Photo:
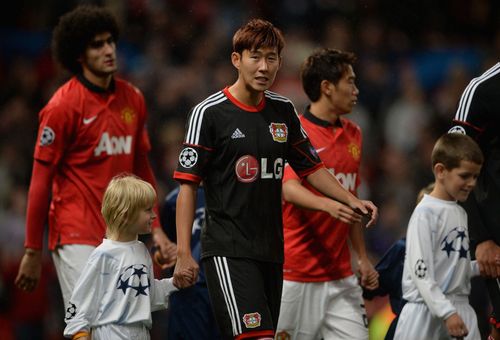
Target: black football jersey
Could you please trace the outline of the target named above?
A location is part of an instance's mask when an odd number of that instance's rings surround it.
[[[291,100],[267,90],[263,100],[258,106],[248,106],[236,100],[226,89],[212,95],[194,107],[191,111],[188,119],[183,150],[180,152],[178,166],[173,178],[182,181],[203,182],[206,199],[206,222],[202,232],[202,258],[211,256],[244,257],[262,261],[283,262],[283,240],[281,198],[281,183],[285,161],[289,163],[299,175],[305,176],[323,165],[302,128]]]
[[[500,119],[500,63],[497,63],[479,77],[472,79],[462,94],[456,114],[450,132],[459,132],[469,135],[477,141],[486,157],[473,195],[470,195],[468,200],[464,206],[468,212],[471,237],[477,242],[481,242],[487,239],[493,239],[500,245]]]

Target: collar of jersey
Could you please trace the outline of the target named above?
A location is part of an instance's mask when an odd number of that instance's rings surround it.
[[[243,103],[239,101],[230,93],[228,89],[230,87],[223,88],[223,92],[226,96],[233,104],[237,106],[243,110],[251,112],[258,112],[262,110],[264,108],[265,104],[265,96],[263,93],[263,97],[260,103],[256,106],[250,106]]]
[[[324,127],[331,127],[335,126],[342,127],[341,118],[337,119],[335,124],[332,124],[329,122],[321,119],[312,114],[309,110],[310,106],[308,106],[303,114],[304,118],[317,125]]]
[[[113,77],[110,84],[109,89],[105,89],[96,85],[92,83],[83,76],[83,74],[77,74],[77,79],[88,89],[93,92],[105,94],[103,93],[113,93],[115,89],[115,81]]]

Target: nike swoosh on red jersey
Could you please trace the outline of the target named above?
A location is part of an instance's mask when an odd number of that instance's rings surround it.
[[[83,118],[83,124],[87,125],[88,124],[89,124],[94,121],[97,117],[97,115],[89,118]]]
[[[328,148],[326,146],[321,148],[316,149],[316,152],[319,153],[325,150],[326,149]]]

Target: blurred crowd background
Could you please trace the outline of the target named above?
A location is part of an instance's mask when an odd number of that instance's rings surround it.
[[[367,246],[375,263],[394,241],[403,236],[419,190],[433,180],[430,164],[430,152],[436,137],[447,131],[461,93],[471,78],[497,62],[500,55],[500,2],[492,0],[405,0],[241,0],[119,0],[97,1],[55,0],[17,0],[9,3],[0,14],[0,339],[62,339],[63,315],[59,289],[50,258],[46,251],[46,266],[39,289],[33,294],[23,293],[12,286],[23,251],[25,210],[38,122],[38,112],[69,75],[51,60],[50,44],[51,31],[60,16],[81,2],[107,5],[119,17],[122,33],[118,46],[120,75],[142,89],[146,98],[149,114],[148,126],[153,148],[150,156],[159,184],[160,199],[175,186],[172,178],[184,132],[185,119],[190,108],[210,94],[234,82],[237,75],[230,62],[231,40],[234,31],[250,17],[260,17],[270,20],[284,32],[286,43],[283,56],[284,62],[272,90],[291,98],[300,113],[308,102],[300,86],[299,71],[301,62],[316,47],[330,47],[355,52],[359,58],[355,68],[360,95],[358,104],[350,117],[362,127],[364,139],[362,197],[373,201],[381,209],[378,226],[366,231]],[[155,318],[152,339],[162,339],[161,312]],[[386,305],[376,304],[369,309],[369,316],[374,320]],[[374,329],[372,339],[379,337]]]

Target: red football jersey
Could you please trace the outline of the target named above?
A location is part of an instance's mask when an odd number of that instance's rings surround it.
[[[39,127],[37,143],[34,154],[34,159],[56,165],[57,169],[53,182],[49,216],[49,249],[54,249],[56,245],[76,243],[94,245],[100,244],[105,234],[105,224],[100,211],[103,193],[112,177],[123,172],[134,173],[134,159],[139,151],[146,153],[150,150],[149,138],[145,128],[146,114],[144,99],[139,90],[124,80],[115,79],[110,91],[104,91],[88,82],[82,77],[74,77],[56,91],[52,98],[39,114]],[[41,242],[36,235],[27,235],[26,246],[37,247]]]
[[[321,282],[339,279],[352,275],[350,253],[347,240],[350,226],[333,218],[327,213],[299,208],[288,202],[284,202],[283,209],[283,216],[285,247],[284,278],[291,281],[308,282]],[[344,187],[355,194],[360,183],[359,173],[362,137],[360,128],[352,122],[344,118],[339,119],[335,128],[329,123],[314,116],[309,112],[305,112],[300,118],[302,126],[307,133],[312,144],[328,170],[332,172]],[[286,166],[283,182],[292,179],[300,180],[290,166]],[[322,195],[311,186],[306,180],[302,180],[302,184],[317,195]]]

